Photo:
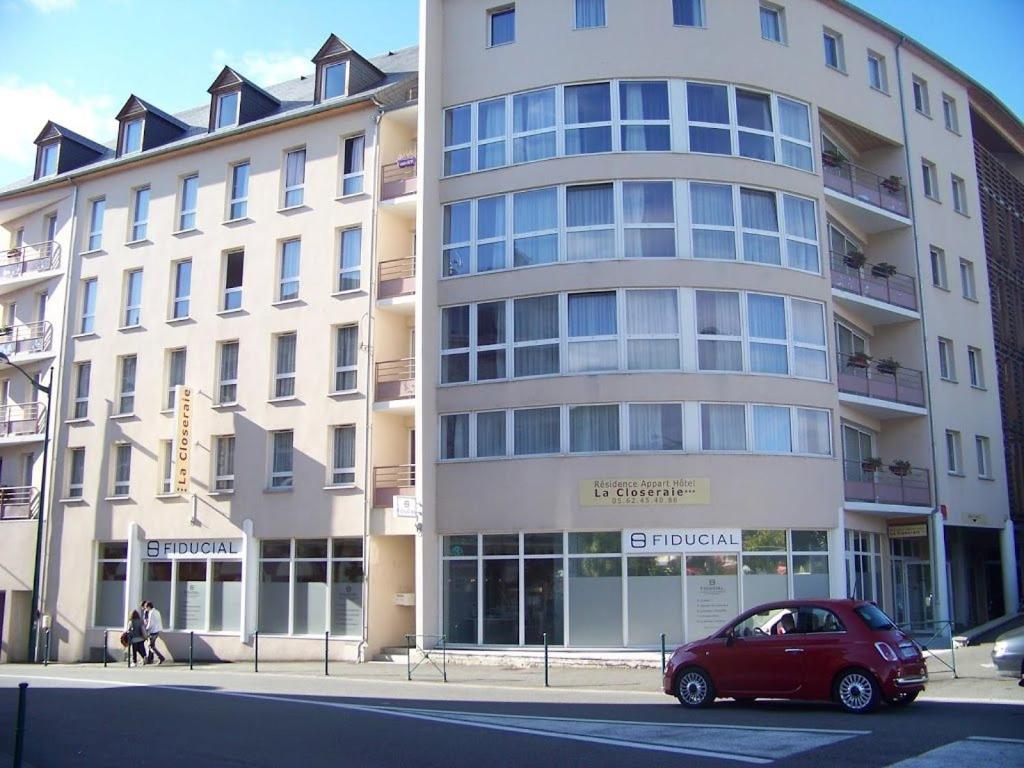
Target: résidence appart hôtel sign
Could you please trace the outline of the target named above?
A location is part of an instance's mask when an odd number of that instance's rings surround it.
[[[676,478],[634,478],[583,480],[579,484],[579,497],[581,506],[662,506],[685,505],[705,505],[710,503],[710,478],[696,478],[678,477]]]

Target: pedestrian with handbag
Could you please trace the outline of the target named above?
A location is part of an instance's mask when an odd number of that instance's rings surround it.
[[[144,622],[144,626],[148,637],[149,650],[146,660],[147,665],[154,661],[154,654],[159,660],[158,664],[163,664],[165,660],[164,656],[156,647],[156,641],[162,631],[162,617],[159,611],[152,602],[146,602],[146,617]]]
[[[141,657],[144,663],[146,656],[145,644],[146,640],[144,624],[138,610],[133,610],[129,617],[127,622],[126,631],[131,648],[131,653],[132,661],[138,666],[138,659]]]

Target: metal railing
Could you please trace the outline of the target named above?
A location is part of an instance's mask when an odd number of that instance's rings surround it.
[[[413,674],[421,665],[428,664],[441,674],[443,682],[447,683],[447,639],[445,635],[427,635],[405,634],[407,657],[407,680],[411,681]],[[413,650],[420,650],[420,658],[414,665],[412,662]],[[438,650],[441,654],[441,665],[437,664],[436,660],[432,657]],[[419,639],[424,641],[418,644]]]
[[[24,245],[18,248],[13,248],[0,253],[0,280],[12,279],[34,272],[43,272],[60,268],[61,252],[59,243],[51,240],[39,243]]]
[[[31,486],[0,486],[0,520],[21,519],[30,519],[38,516],[38,490]]]
[[[847,501],[859,501],[871,503],[931,507],[931,492],[930,473],[928,469],[914,467],[896,472],[886,464],[876,470],[862,461],[845,460],[844,465],[844,496]]]
[[[912,276],[897,272],[891,273],[881,265],[865,263],[861,268],[852,266],[847,256],[833,251],[831,255],[831,284],[835,288],[911,310],[917,310],[916,281]]]
[[[904,217],[910,217],[906,189],[904,185],[843,160],[839,161],[824,154],[822,160],[824,185],[829,188],[861,201]]]
[[[35,402],[33,403],[15,404],[0,406],[0,438],[12,436],[42,434],[45,423],[46,408],[43,404]]]
[[[415,397],[415,358],[405,358],[399,360],[379,362],[376,365],[376,379],[375,396],[377,401],[382,401],[411,398]]]
[[[40,321],[21,325],[0,327],[0,352],[10,357],[17,355],[48,351],[52,342],[52,324],[48,321]]]
[[[391,507],[395,496],[412,494],[416,488],[415,465],[410,464],[402,465],[374,467],[374,507]]]
[[[382,166],[382,175],[381,200],[387,200],[393,199],[417,192],[417,158],[413,156],[398,161],[398,162]]]
[[[925,403],[922,371],[901,366],[891,369],[885,360],[872,360],[863,356],[838,353],[838,387],[840,392],[889,401],[909,405],[923,407]]]
[[[391,298],[415,293],[416,260],[414,256],[378,262],[378,298]]]
[[[926,660],[934,660],[952,672],[954,678],[958,677],[955,652],[954,632],[954,622],[950,620],[944,621],[931,621],[909,622],[898,625],[899,629],[913,638],[915,642],[919,645]],[[937,654],[942,652],[949,651],[950,660],[948,662]]]

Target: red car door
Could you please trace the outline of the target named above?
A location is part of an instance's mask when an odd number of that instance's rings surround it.
[[[827,699],[831,697],[831,685],[836,672],[847,663],[846,652],[851,641],[845,627],[834,612],[818,606],[800,606],[797,622],[804,651],[804,679],[800,697],[812,699]]]
[[[793,693],[801,687],[804,674],[804,652],[802,638],[798,635],[785,635],[736,638],[731,645],[721,650],[726,669],[720,690],[725,689],[732,693],[756,695],[776,695]]]

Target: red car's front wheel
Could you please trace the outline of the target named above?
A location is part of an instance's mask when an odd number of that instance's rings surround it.
[[[690,667],[680,671],[676,678],[676,696],[682,705],[691,708],[699,708],[708,706],[715,700],[715,691],[714,686],[709,676],[704,670],[694,667]]]

